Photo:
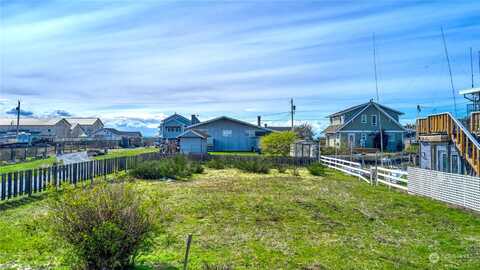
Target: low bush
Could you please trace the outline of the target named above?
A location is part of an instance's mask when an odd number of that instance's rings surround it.
[[[319,163],[316,163],[309,165],[307,168],[310,173],[315,176],[324,176],[325,174],[325,166]]]
[[[287,166],[283,164],[278,163],[274,166],[280,174],[281,173],[286,173],[287,167]]]
[[[179,155],[172,158],[167,158],[156,161],[149,161],[140,163],[138,166],[130,171],[130,175],[137,178],[144,179],[160,179],[165,178],[176,179],[187,178],[191,176],[195,173],[203,173],[203,167],[199,163],[189,160],[185,157]]]
[[[67,243],[81,264],[75,267],[82,269],[126,269],[132,265],[136,254],[145,246],[153,226],[150,217],[145,209],[145,205],[131,185],[127,184],[112,184],[102,183],[91,188],[79,189],[68,189],[54,198],[50,202],[50,222],[56,236]]]
[[[225,160],[218,158],[214,158],[205,163],[205,166],[212,169],[224,169],[229,166],[227,166],[227,162]]]
[[[236,161],[234,165],[236,168],[241,170],[245,172],[256,173],[260,173],[267,174],[269,173],[272,166],[269,162],[263,159],[255,158],[257,159],[240,160]]]

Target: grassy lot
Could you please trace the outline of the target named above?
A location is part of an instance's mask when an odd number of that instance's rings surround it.
[[[50,158],[23,162],[15,164],[0,166],[0,174],[22,170],[28,170],[36,168],[49,166],[53,165],[56,160],[56,157],[48,157]],[[152,147],[150,148],[145,148],[123,149],[118,149],[110,150],[108,154],[106,155],[96,157],[93,159],[104,159],[108,158],[128,156],[137,155],[142,153],[153,152],[158,151],[158,149]]]
[[[181,269],[186,235],[192,233],[193,239],[189,269],[301,269],[306,270],[329,269],[480,269],[480,215],[448,207],[442,203],[379,187],[372,187],[354,178],[331,171],[324,177],[310,176],[306,170],[302,170],[300,178],[274,172],[267,175],[258,175],[242,173],[236,170],[208,170],[203,174],[194,176],[193,180],[172,182],[152,181],[136,181],[139,193],[151,199],[152,211],[160,228],[152,242],[152,248],[137,259],[138,269]],[[30,199],[25,203],[7,204],[0,208],[0,265],[15,262],[20,265],[49,266],[55,269],[70,269],[63,264],[70,259],[68,250],[52,239],[51,228],[44,222],[47,211],[45,198]]]
[[[258,156],[259,154],[255,152],[240,152],[230,151],[226,151],[224,152],[209,152],[209,154],[214,155],[232,155],[249,156]]]

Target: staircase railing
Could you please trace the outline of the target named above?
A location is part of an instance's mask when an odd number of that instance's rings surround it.
[[[478,176],[480,173],[480,144],[472,133],[458,120],[449,113],[440,113],[442,114],[431,115],[426,118],[418,119],[417,122],[417,136],[424,135],[448,135],[449,137],[455,144],[460,153],[471,166]]]
[[[480,112],[475,112],[471,113],[469,124],[470,124],[470,129],[473,133],[480,134]]]

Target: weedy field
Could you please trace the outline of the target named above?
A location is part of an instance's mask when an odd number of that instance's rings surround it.
[[[452,208],[442,203],[380,187],[373,187],[357,179],[328,170],[325,176],[313,176],[302,169],[299,176],[294,176],[288,171],[284,173],[256,174],[244,173],[234,169],[218,170],[207,169],[204,173],[185,181],[150,181],[136,180],[134,186],[148,201],[158,227],[148,249],[139,255],[136,261],[137,269],[182,269],[186,235],[193,234],[189,269],[427,269],[480,269],[480,215]],[[67,262],[73,260],[67,247],[52,238],[53,229],[45,221],[47,212],[45,196],[0,205],[0,269],[15,269],[20,266],[49,267],[56,269],[68,269]]]

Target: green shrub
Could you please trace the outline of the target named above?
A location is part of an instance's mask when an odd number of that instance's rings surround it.
[[[75,256],[81,264],[76,268],[87,269],[125,269],[132,266],[135,255],[145,246],[153,227],[150,217],[145,209],[145,205],[131,185],[127,184],[111,184],[104,183],[84,189],[67,189],[64,193],[54,197],[49,204],[51,225],[57,238],[66,242]]]
[[[257,159],[239,160],[233,165],[237,168],[245,172],[256,173],[262,173],[267,174],[269,173],[272,166],[269,162],[263,159],[255,158]]]
[[[325,166],[319,163],[316,163],[309,165],[307,168],[310,173],[315,176],[324,176],[325,174]]]
[[[288,156],[290,153],[291,145],[295,142],[296,138],[296,134],[291,131],[286,131],[284,132],[274,132],[262,137],[260,142],[261,146],[262,152],[267,155],[278,156]]]
[[[161,179],[163,178],[178,179],[191,177],[194,173],[203,173],[203,167],[199,163],[188,160],[186,157],[179,155],[172,158],[167,158],[156,161],[149,161],[140,163],[138,166],[130,171],[130,175],[137,178],[144,179]]]
[[[225,160],[218,158],[214,158],[206,162],[205,166],[209,168],[216,169],[225,169],[227,166],[227,162]]]

